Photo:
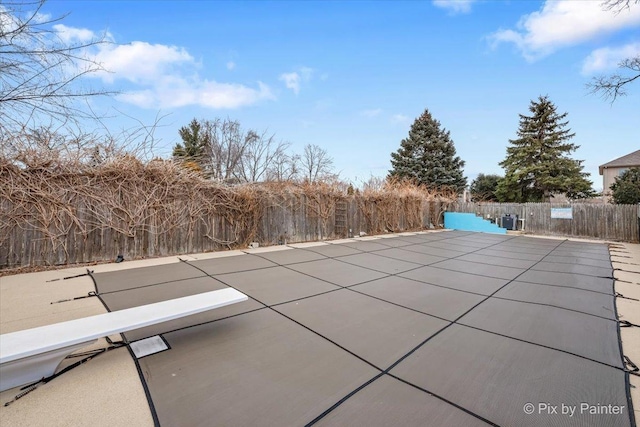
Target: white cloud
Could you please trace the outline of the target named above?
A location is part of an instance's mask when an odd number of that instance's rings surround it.
[[[240,84],[220,83],[215,81],[205,80],[194,82],[190,82],[184,79],[168,79],[152,89],[148,89],[137,91],[131,91],[117,96],[121,100],[145,108],[177,108],[192,105],[196,105],[216,109],[233,109],[251,105],[265,99],[275,99],[269,87],[261,82],[258,82],[258,90]]]
[[[300,75],[296,72],[292,72],[290,73],[284,73],[280,75],[279,80],[284,81],[286,87],[292,90],[297,95],[300,90]]]
[[[82,28],[77,28],[71,27],[61,24],[52,25],[54,30],[63,43],[85,43],[90,42],[97,39],[96,34],[92,31],[88,29]]]
[[[445,9],[449,10],[451,14],[464,13],[469,13],[471,10],[471,5],[477,0],[433,0],[434,6]]]
[[[637,42],[618,47],[606,47],[594,50],[583,62],[582,73],[586,75],[598,72],[608,71],[617,68],[622,59],[635,57],[640,55],[640,42]]]
[[[382,112],[383,110],[379,108],[375,109],[364,110],[360,112],[360,115],[366,117],[374,117],[379,116]]]
[[[284,82],[286,87],[292,90],[296,95],[300,93],[301,83],[310,81],[314,70],[310,68],[306,67],[301,67],[297,70],[289,73],[284,73],[280,75],[279,80]]]
[[[521,17],[517,25],[517,29],[500,30],[492,34],[489,38],[494,47],[502,43],[513,43],[528,61],[533,61],[554,52],[563,47],[575,45],[624,28],[637,26],[640,22],[640,8],[633,8],[625,10],[618,14],[603,9],[601,1],[584,1],[562,0],[556,1],[546,0],[541,10]]]
[[[106,70],[88,75],[94,78],[100,78],[105,84],[114,84],[125,81],[134,87],[130,89],[124,89],[117,99],[144,108],[176,108],[194,105],[216,109],[233,109],[254,104],[262,100],[275,99],[268,85],[257,81],[256,88],[236,83],[225,83],[201,77],[197,72],[200,66],[189,52],[181,47],[150,43],[142,41],[135,41],[127,44],[108,43],[90,47],[85,53],[88,58],[97,62]],[[69,42],[85,42],[95,39],[95,34],[90,30],[59,25],[53,27],[61,40]]]
[[[150,44],[146,42],[136,41],[128,44],[116,45],[101,45],[98,52],[95,56],[95,60],[103,66],[108,72],[98,74],[106,82],[111,83],[116,79],[124,79],[134,83],[144,84],[152,83],[160,79],[164,76],[179,72],[179,66],[195,66],[195,59],[183,48],[158,44]]]
[[[401,124],[408,123],[410,119],[409,117],[402,114],[395,114],[391,117],[391,121],[396,124]]]
[[[52,15],[47,13],[37,12],[33,17],[33,21],[37,23],[46,23],[52,20]]]
[[[230,61],[226,63],[226,68],[229,70],[234,70],[236,66],[235,62],[234,61]]]

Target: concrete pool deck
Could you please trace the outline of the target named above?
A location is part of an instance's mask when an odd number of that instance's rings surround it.
[[[589,387],[582,368],[617,390],[616,356],[577,342],[568,344],[554,336],[535,336],[523,322],[541,317],[532,307],[539,307],[549,320],[579,306],[555,308],[539,299],[538,289],[557,290],[557,305],[573,304],[572,295],[580,296],[582,313],[575,324],[602,331],[610,327],[598,320],[607,314],[590,301],[606,301],[608,297],[590,286],[598,286],[602,242],[596,245],[562,245],[563,240],[516,237],[454,232],[428,232],[311,243],[249,250],[193,255],[92,266],[100,294],[111,310],[175,296],[177,290],[194,293],[214,287],[235,286],[253,298],[246,307],[219,317],[218,313],[131,334],[129,341],[161,332],[171,344],[172,350],[134,361],[125,347],[110,351],[70,371],[6,406],[0,407],[0,425],[155,425],[136,364],[141,368],[162,425],[173,425],[178,418],[186,425],[202,424],[218,413],[220,423],[232,425],[271,421],[289,425],[354,423],[363,425],[414,424],[459,424],[536,425],[542,420],[523,415],[521,406],[487,410],[478,405],[496,404],[489,397],[477,404],[478,391],[502,385],[488,381],[506,373],[502,366],[511,366],[527,378],[527,368],[508,362],[535,353],[532,363],[555,362],[575,373],[558,385],[572,391],[571,380]],[[0,277],[0,333],[5,333],[105,312],[102,302],[93,297],[52,304],[96,291],[89,276],[50,281],[86,273],[86,267]],[[620,319],[640,325],[640,245],[615,244],[611,249],[616,291],[627,298],[615,298]],[[637,364],[640,359],[640,327],[620,328],[624,354]],[[548,283],[526,289],[532,278],[563,277],[580,279],[573,289],[559,289]],[[638,419],[640,377],[629,376],[635,414]],[[438,373],[462,354],[475,352],[473,359],[458,359],[459,367],[444,379]],[[565,265],[577,265],[578,272],[552,271],[570,269],[549,261],[552,251],[554,257],[565,257]],[[494,349],[501,349],[502,365],[483,364]],[[526,382],[510,391],[525,397],[545,397],[529,391]],[[602,425],[603,418],[575,418],[576,425]],[[20,391],[15,389],[0,394],[0,403],[11,401]],[[294,410],[270,407],[279,401],[296,402]],[[606,425],[631,425],[620,418],[608,416]],[[504,319],[489,323],[482,310]],[[612,343],[609,333],[602,332],[605,347]],[[206,371],[213,360],[221,372]],[[202,384],[197,377],[204,371],[209,378]],[[266,289],[256,284],[261,281],[275,284]],[[493,412],[504,409],[508,413],[502,418]],[[570,335],[581,337],[578,325]],[[549,396],[562,403],[563,394]],[[605,397],[587,393],[584,398]],[[296,286],[304,278],[304,290]],[[532,277],[521,282],[522,273]],[[106,340],[95,347],[106,347]]]

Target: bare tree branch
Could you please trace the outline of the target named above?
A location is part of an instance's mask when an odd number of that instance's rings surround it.
[[[633,4],[640,3],[640,0],[604,0],[602,3],[603,9],[615,12],[615,13],[619,13],[624,10],[629,10]]]
[[[250,131],[246,133],[242,130],[239,122],[228,118],[223,120],[219,119],[209,120],[202,121],[202,136],[204,139],[203,168],[213,179],[224,182],[230,182],[237,178],[237,172],[248,146],[258,135],[254,132]]]
[[[304,152],[301,159],[302,168],[305,174],[305,178],[310,182],[316,182],[320,180],[325,180],[335,178],[335,174],[333,172],[333,159],[331,158],[326,150],[316,145],[308,144],[304,147]]]
[[[618,97],[627,95],[628,84],[640,78],[640,55],[633,58],[629,58],[625,59],[619,63],[619,68],[627,72],[626,74],[619,73],[594,77],[591,83],[587,84],[587,86],[593,94],[599,94],[605,99],[614,102]],[[628,71],[631,71],[630,75]]]
[[[609,75],[602,75],[593,78],[591,82],[586,85],[592,94],[600,94],[603,99],[610,100],[612,104],[618,97],[627,95],[628,85],[636,80],[640,79],[640,54],[633,57],[624,59],[618,64],[618,68],[622,71]],[[619,14],[626,10],[630,10],[632,6],[640,4],[640,0],[603,0],[602,5],[603,9]]]
[[[281,141],[276,143],[274,135],[268,136],[264,131],[260,136],[254,132],[250,138],[243,157],[240,162],[236,176],[244,182],[256,182],[261,181],[268,177],[270,168],[275,161],[281,158],[290,145]]]
[[[76,104],[76,100],[97,96],[111,94],[104,90],[85,87],[81,85],[82,78],[90,74],[106,70],[91,57],[90,50],[108,42],[104,35],[87,40],[71,41],[62,37],[52,26],[66,17],[49,18],[41,11],[46,0],[39,0],[31,2],[25,1],[0,4],[0,131],[15,130],[38,118],[55,119],[64,123],[86,117],[86,112]]]
[[[270,181],[282,182],[289,181],[295,181],[299,178],[300,170],[300,165],[301,159],[299,155],[295,154],[290,155],[283,151],[278,153],[271,161],[267,175],[267,180]]]

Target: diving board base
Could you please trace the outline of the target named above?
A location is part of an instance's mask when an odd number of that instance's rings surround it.
[[[67,356],[80,349],[96,342],[97,338],[93,340],[69,346],[54,350],[5,363],[0,365],[0,391],[4,391],[16,387],[27,384],[34,383],[42,379],[54,375],[58,367]]]

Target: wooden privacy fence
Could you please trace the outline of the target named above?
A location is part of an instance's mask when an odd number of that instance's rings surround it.
[[[585,203],[560,204],[548,203],[526,203],[522,204],[510,203],[454,203],[449,207],[449,211],[473,213],[486,219],[495,219],[507,214],[517,215],[524,220],[524,229],[526,233],[600,239],[633,242],[640,242],[640,205],[589,204]],[[571,208],[571,219],[561,218],[552,218],[552,209],[564,209]]]
[[[407,195],[387,195],[383,197],[352,195],[332,191],[275,193],[267,191],[257,191],[231,208],[225,207],[228,195],[221,196],[219,189],[204,198],[222,200],[218,203],[203,207],[187,195],[180,199],[172,199],[157,205],[145,205],[141,200],[120,198],[118,206],[98,203],[84,196],[71,192],[46,205],[26,197],[20,204],[0,198],[0,269],[29,266],[58,265],[113,260],[120,254],[129,259],[213,251],[245,246],[250,242],[256,241],[263,245],[270,245],[356,236],[362,232],[368,234],[421,229],[443,222],[442,214],[447,204],[438,200]],[[182,209],[171,209],[178,205]]]

